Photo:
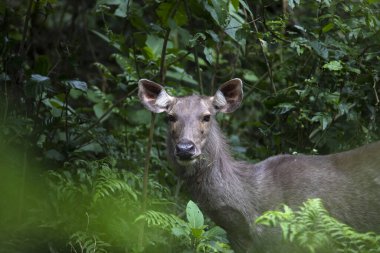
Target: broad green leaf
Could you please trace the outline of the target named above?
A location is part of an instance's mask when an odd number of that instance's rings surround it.
[[[170,19],[174,20],[176,25],[178,26],[182,26],[186,24],[187,24],[188,20],[185,9],[183,3],[180,3],[174,15],[175,16],[171,18],[170,16],[176,4],[175,2],[170,3],[166,2],[162,2],[159,6],[156,11],[157,14],[160,19],[162,24],[167,27],[169,26],[169,19]]]
[[[203,52],[204,52],[205,57],[209,64],[213,64],[213,50],[211,48],[205,47]]]
[[[129,0],[122,0],[118,7],[115,11],[114,13],[116,17],[117,16],[123,18],[127,17],[128,10]]]
[[[203,226],[202,228],[191,228],[191,230],[192,236],[198,239],[200,239],[204,232]]]
[[[187,219],[192,230],[193,229],[203,229],[204,223],[204,218],[202,213],[198,207],[194,202],[190,200],[187,205],[186,210]]]
[[[245,70],[243,75],[243,79],[249,82],[254,82],[258,81],[258,78],[254,72],[250,70]]]
[[[294,25],[294,29],[295,28],[301,31],[302,32],[306,33],[306,29],[302,26],[298,25]]]
[[[186,229],[186,227],[182,227],[182,226],[180,227],[176,227],[172,228],[172,230],[171,231],[174,236],[179,237],[188,236],[190,231],[189,229]]]
[[[87,84],[85,82],[77,80],[66,80],[68,81],[64,81],[64,84],[69,87],[72,88],[83,91],[84,92],[86,92],[88,88],[87,89]]]
[[[218,226],[216,226],[214,227],[209,230],[208,230],[204,233],[204,237],[208,238],[209,239],[215,239],[219,236],[222,236],[226,234],[225,230],[224,230],[220,227]]]
[[[322,29],[322,32],[325,33],[329,31],[333,28],[334,28],[334,23],[330,23],[326,24]]]
[[[288,103],[282,103],[276,106],[275,107],[275,111],[280,114],[284,114],[290,111],[296,107],[294,104]]]
[[[32,82],[41,83],[48,83],[50,82],[50,78],[46,76],[44,76],[37,74],[32,74],[30,79]]]
[[[154,55],[154,59],[156,59],[160,58],[163,45],[163,39],[159,37],[153,35],[149,35],[147,36],[146,45],[153,54]]]
[[[340,61],[339,61],[333,60],[335,61],[331,61],[323,65],[323,68],[327,69],[331,71],[340,71],[343,67]]]
[[[209,12],[212,17],[220,27],[225,27],[228,22],[229,15],[228,14],[228,9],[225,3],[225,2],[220,1],[216,0],[211,0],[212,6],[208,4],[208,1],[204,1],[204,8]]]
[[[243,39],[238,37],[238,36],[237,32],[243,28],[243,25],[244,21],[239,18],[235,15],[231,15],[231,17],[228,24],[224,30],[226,34],[227,34],[233,39],[237,42],[240,43]],[[244,45],[245,43],[245,38],[244,40]]]
[[[125,1],[126,0],[98,0],[97,3],[97,4],[101,4],[114,5],[119,5]]]
[[[239,9],[239,0],[231,0],[231,3],[235,10],[238,11]]]
[[[111,41],[111,40],[108,36],[101,33],[95,30],[89,30],[103,40],[108,43],[114,47],[119,51],[121,50],[121,48],[120,44],[116,43],[117,42]]]
[[[300,0],[288,0],[288,6],[292,9],[294,9],[296,5],[299,5],[300,4]]]
[[[49,150],[45,152],[45,156],[46,158],[58,161],[64,161],[65,159],[64,155],[63,155],[58,151],[55,149],[49,149]]]
[[[312,48],[318,55],[324,59],[327,59],[329,54],[328,55],[328,50],[320,41],[314,40],[316,41],[312,41],[309,43]]]
[[[106,109],[104,108],[104,104],[102,103],[97,103],[99,104],[95,104],[93,107],[94,112],[97,118],[100,118],[104,113]]]
[[[193,85],[197,85],[198,83],[197,81],[193,79],[193,77],[187,73],[186,72],[183,68],[172,66],[170,70],[167,71],[167,77],[169,77],[179,81],[183,81],[189,83]]]
[[[85,145],[76,150],[75,152],[88,152],[99,153],[104,152],[104,150],[102,146],[98,143],[96,142],[92,142],[90,143]]]
[[[319,122],[322,128],[322,130],[325,130],[327,127],[332,121],[332,117],[330,115],[322,113],[316,113],[318,114],[314,116],[311,120],[311,121],[318,122]]]
[[[327,7],[330,7],[331,3],[331,0],[317,0],[317,2],[322,3],[320,2],[324,3]]]

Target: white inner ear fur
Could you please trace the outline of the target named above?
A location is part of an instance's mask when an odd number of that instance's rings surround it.
[[[164,91],[166,90],[162,90],[157,97],[156,102],[155,100],[155,105],[161,108],[165,108],[172,102],[173,98]]]
[[[218,89],[214,97],[213,104],[218,107],[221,108],[227,105],[227,102],[225,97],[221,91],[219,90]]]

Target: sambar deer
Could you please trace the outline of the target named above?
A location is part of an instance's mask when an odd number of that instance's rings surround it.
[[[380,141],[350,151],[329,155],[282,155],[274,156],[256,164],[251,164],[234,160],[229,152],[229,148],[215,118],[216,113],[231,113],[240,106],[243,97],[242,80],[233,79],[221,85],[214,96],[193,95],[181,97],[170,96],[161,85],[143,78],[139,83],[139,97],[143,105],[149,110],[155,113],[166,112],[169,123],[167,146],[170,160],[180,172],[193,198],[215,223],[225,229],[233,249],[237,252],[279,252],[275,245],[272,230],[254,224],[255,219],[268,210],[278,208],[282,203],[295,207],[310,198],[320,198],[332,216],[360,231],[369,231],[380,232]],[[281,244],[280,240],[276,243]]]

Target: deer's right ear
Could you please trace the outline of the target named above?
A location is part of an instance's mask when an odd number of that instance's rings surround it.
[[[145,79],[140,79],[138,83],[139,90],[138,91],[138,95],[142,104],[149,110],[156,113],[160,113],[166,111],[173,102],[175,97],[168,95],[163,86],[160,85],[152,81]]]

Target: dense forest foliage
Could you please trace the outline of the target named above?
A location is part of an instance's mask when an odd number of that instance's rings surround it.
[[[231,252],[225,233],[199,211],[197,205],[190,200],[176,173],[167,163],[165,149],[166,124],[164,115],[153,116],[141,106],[137,97],[137,80],[145,78],[164,84],[172,95],[199,94],[212,95],[218,86],[231,78],[238,77],[244,81],[244,102],[234,114],[218,115],[218,120],[228,139],[235,157],[253,162],[281,153],[327,154],[379,140],[380,73],[380,4],[378,0],[345,1],[341,0],[259,0],[145,0],[65,0],[1,0],[0,5],[0,206],[0,252]],[[319,200],[311,200],[297,212],[290,209],[270,212],[257,221],[270,226],[281,226],[285,239],[304,248],[304,252],[318,252],[319,247],[334,248],[333,252],[380,252],[380,238],[373,234],[359,234],[329,217]]]

